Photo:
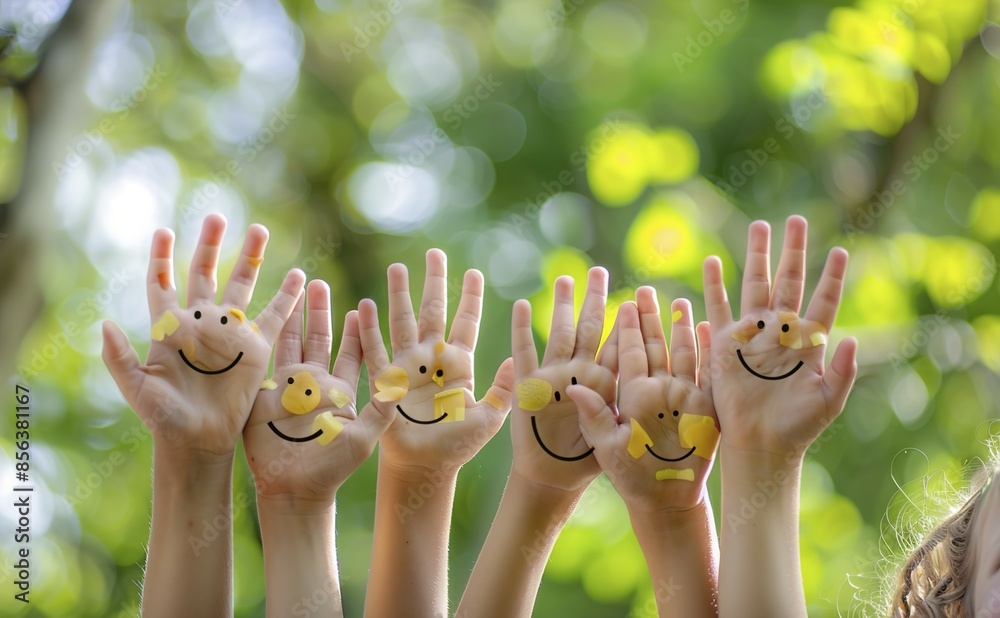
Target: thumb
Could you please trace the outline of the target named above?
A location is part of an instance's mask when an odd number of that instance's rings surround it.
[[[140,388],[145,377],[138,355],[129,342],[127,337],[117,324],[109,320],[102,323],[103,346],[102,358],[117,385],[127,401],[135,409],[135,404]]]
[[[491,425],[495,422],[498,430],[511,408],[513,396],[514,380],[513,358],[507,358],[498,369],[493,383],[484,396],[477,404],[478,408],[486,411],[491,421]]]
[[[582,385],[572,385],[567,388],[566,392],[577,406],[581,431],[588,443],[598,449],[602,449],[607,440],[613,440],[618,426],[613,412],[601,396],[591,389]]]
[[[823,384],[831,419],[837,416],[842,411],[849,393],[853,385],[858,370],[856,359],[858,345],[857,340],[852,337],[848,337],[840,342],[828,367],[823,376]]]

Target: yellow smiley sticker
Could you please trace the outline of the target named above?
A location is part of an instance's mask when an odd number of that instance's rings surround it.
[[[299,372],[288,379],[288,385],[281,396],[281,402],[284,409],[293,414],[305,414],[314,410],[320,403],[321,395],[317,381],[307,372]]]

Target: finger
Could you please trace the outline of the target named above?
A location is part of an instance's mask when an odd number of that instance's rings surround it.
[[[420,308],[418,326],[418,334],[420,341],[431,339],[444,339],[446,324],[447,300],[447,276],[446,255],[440,249],[430,249],[426,255],[426,268],[425,283]]]
[[[710,256],[705,261],[703,267],[703,287],[707,316],[713,327],[717,329],[726,326],[732,319],[732,314],[723,280],[721,260],[716,256]]]
[[[754,221],[750,226],[748,232],[748,241],[746,261],[743,277],[741,304],[741,315],[746,315],[751,312],[768,306],[770,291],[770,269],[769,262],[770,240],[770,227],[766,221]]]
[[[596,362],[610,371],[617,377],[619,369],[619,327],[617,317],[608,336],[601,348],[597,356]]]
[[[259,224],[253,224],[248,228],[241,254],[231,274],[223,296],[223,302],[245,310],[249,304],[255,287],[269,235],[267,228]]]
[[[306,277],[302,270],[296,268],[289,271],[284,280],[279,290],[260,314],[254,321],[261,334],[269,344],[273,344],[280,331],[288,320],[298,301],[303,292]]]
[[[848,337],[840,342],[828,367],[823,376],[823,384],[828,404],[828,410],[831,414],[831,420],[842,411],[857,374],[857,341],[852,337]]]
[[[138,355],[129,342],[127,336],[114,322],[107,320],[102,324],[103,346],[102,357],[105,364],[126,400],[134,409],[137,396],[145,376]]]
[[[376,304],[370,299],[363,299],[359,304],[358,312],[360,337],[364,360],[370,377],[378,376],[390,363],[380,330]]]
[[[549,338],[543,358],[542,365],[545,366],[556,361],[566,361],[571,360],[575,346],[576,332],[574,324],[574,280],[568,276],[559,276],[554,283],[554,299]]]
[[[603,334],[606,309],[608,284],[608,271],[601,267],[593,267],[588,274],[588,281],[586,294],[581,309],[576,329],[576,333],[574,357],[583,358],[593,361],[596,356]]]
[[[835,247],[830,251],[820,280],[807,308],[806,319],[821,323],[825,326],[828,331],[832,328],[838,310],[844,283],[844,279],[848,262],[848,252],[840,247]]]
[[[669,362],[665,338],[661,320],[658,301],[655,289],[649,286],[643,286],[636,290],[636,303],[639,315],[641,333],[644,343],[650,372],[654,374],[658,372],[665,373],[669,371]]]
[[[640,327],[638,312],[635,303],[625,302],[619,309],[618,320],[620,344],[619,351],[620,379],[622,386],[636,379],[649,377],[649,370],[645,348]]]
[[[352,391],[356,393],[360,374],[363,352],[360,335],[359,311],[351,310],[345,317],[343,332],[338,353],[334,363],[332,375],[345,381],[351,386]]]
[[[477,403],[477,407],[487,413],[489,418],[487,424],[494,433],[499,429],[511,408],[513,398],[514,380],[514,373],[513,360],[509,357],[499,367],[492,385],[482,399]]]
[[[306,292],[306,304],[307,308],[306,331],[303,359],[305,363],[319,366],[325,371],[329,370],[332,351],[333,339],[330,293],[330,289],[327,283],[321,280],[314,280],[309,283]]]
[[[285,367],[302,362],[303,348],[302,340],[303,332],[303,316],[306,297],[300,295],[288,319],[283,326],[275,344],[275,369]]]
[[[216,276],[219,256],[226,227],[226,219],[218,213],[214,213],[207,216],[204,221],[200,237],[190,266],[188,283],[187,306],[190,307],[199,302],[206,302],[215,303],[217,286]]]
[[[531,305],[527,300],[521,299],[514,303],[512,314],[511,337],[511,346],[515,375],[520,377],[529,375],[538,368],[538,358],[531,325]]]
[[[596,451],[609,452],[614,448],[618,426],[613,412],[600,395],[588,387],[579,384],[566,387],[566,392],[578,408],[578,416],[581,432],[588,444],[594,447]]]
[[[383,406],[384,410],[381,410],[370,402],[361,411],[358,416],[351,424],[351,434],[358,445],[358,452],[370,455],[379,439],[392,423],[396,416],[396,409],[391,406]]]
[[[672,375],[689,378],[693,381],[696,377],[697,357],[696,339],[690,301],[686,299],[676,299],[671,306],[672,322],[670,344],[670,354]]]
[[[450,331],[449,342],[460,346],[474,353],[476,347],[479,332],[482,309],[484,289],[484,281],[482,273],[474,268],[465,272],[461,296],[455,318]]]
[[[704,321],[697,324],[696,331],[697,343],[699,348],[698,359],[698,365],[697,384],[704,390],[709,390],[711,387],[712,370],[711,361],[711,328],[708,322]]]
[[[169,228],[160,228],[153,234],[147,278],[147,298],[151,318],[154,322],[166,311],[177,306],[177,295],[173,278],[173,258],[174,234]]]
[[[806,219],[795,214],[787,219],[783,246],[770,299],[770,306],[776,310],[783,310],[798,313],[801,307],[804,290],[806,261],[807,227]]]
[[[391,265],[387,270],[388,286],[388,301],[390,338],[393,354],[397,355],[403,350],[417,343],[417,325],[413,310],[409,287],[408,272],[405,265],[397,263]]]

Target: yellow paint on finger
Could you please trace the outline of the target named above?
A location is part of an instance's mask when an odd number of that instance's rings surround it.
[[[237,308],[230,308],[229,313],[235,317],[239,323],[245,323],[247,319],[245,313],[241,310]]]
[[[262,383],[260,389],[263,390],[275,390],[278,385],[274,380],[269,379],[265,379]]]
[[[458,388],[443,391],[435,395],[434,400],[434,410],[435,418],[441,417],[443,413],[448,415],[441,422],[460,422],[465,420],[465,393],[464,389]]]
[[[629,455],[636,459],[640,458],[646,451],[646,446],[651,443],[649,435],[636,420],[637,419],[630,419],[631,435],[627,449]]]
[[[507,407],[502,400],[491,392],[487,392],[483,400],[483,402],[498,410],[503,410],[507,408]]]
[[[259,267],[263,261],[263,257],[256,257],[248,256],[246,259],[249,264],[254,267]]]
[[[675,480],[694,481],[694,471],[690,467],[685,469],[665,469],[657,471],[655,475],[656,480]]]
[[[434,349],[435,355],[440,356],[444,352],[445,348],[445,342],[442,340],[440,340],[435,343]]]
[[[328,394],[330,399],[338,409],[342,408],[350,402],[350,397],[345,393],[333,387]]]
[[[684,448],[696,447],[693,454],[706,460],[710,460],[715,452],[720,436],[714,419],[708,416],[688,414],[684,414],[680,416],[678,427],[678,434],[680,445]]]
[[[290,378],[281,398],[281,402],[284,409],[293,414],[306,414],[316,409],[320,402],[321,394],[317,382],[309,372],[304,371],[295,374]]]
[[[323,433],[315,439],[321,445],[327,445],[340,435],[344,428],[342,423],[330,412],[326,411],[316,416],[313,422],[312,428],[313,432],[321,429]]]
[[[814,346],[825,345],[828,339],[826,332],[817,331],[809,335],[810,343]]]
[[[547,406],[552,396],[552,385],[548,382],[544,380],[533,378],[529,378],[519,382],[516,386],[516,394],[518,398],[518,404],[521,409],[532,412],[540,410]]]
[[[180,323],[177,317],[169,310],[166,310],[157,322],[152,325],[151,334],[152,339],[158,341],[162,341],[165,337],[173,334],[179,328]]]
[[[683,314],[681,310],[676,310],[672,312],[672,322],[675,323],[677,322],[683,318]]]

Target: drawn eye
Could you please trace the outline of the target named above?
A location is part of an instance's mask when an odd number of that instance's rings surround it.
[[[674,417],[678,417],[679,416],[679,412],[678,410],[674,410],[672,413]]]
[[[574,375],[574,377],[571,377],[571,384],[573,385],[577,385],[578,383],[577,379]]]
[[[790,328],[788,324],[783,324],[781,328],[782,331],[787,333],[788,331],[789,333],[789,328]]]
[[[441,377],[443,377],[443,371],[442,369],[438,369],[436,373],[436,376],[440,378]]]
[[[228,320],[227,316],[222,316],[220,321],[223,325],[227,324]]]
[[[287,381],[288,384],[292,384],[294,383],[294,379],[291,377],[289,377]]]
[[[554,398],[556,402],[558,402],[562,399],[561,398],[559,391],[555,391],[554,394]]]
[[[421,374],[425,374],[427,371],[427,370],[426,366],[423,366],[423,365],[419,367],[419,371]]]
[[[305,395],[307,396],[311,396],[312,392],[312,390],[310,389],[306,389],[305,391]]]
[[[665,413],[661,412],[658,415],[658,417],[661,419],[663,419],[665,415],[663,414]]]
[[[758,329],[763,329],[765,326],[765,324],[763,320],[761,320],[757,322],[757,325]]]
[[[194,314],[195,319],[199,319],[202,317],[202,313],[199,311],[195,311]]]

